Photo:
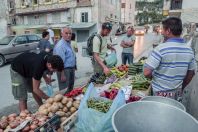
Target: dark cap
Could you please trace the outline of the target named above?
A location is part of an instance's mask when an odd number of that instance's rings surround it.
[[[106,22],[102,24],[102,29],[107,29],[111,30],[112,28],[112,24],[110,22]]]

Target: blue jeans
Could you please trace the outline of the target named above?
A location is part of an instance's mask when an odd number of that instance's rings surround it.
[[[133,63],[133,54],[131,53],[122,53],[122,64],[125,64],[126,65],[127,60],[129,65],[130,64]]]

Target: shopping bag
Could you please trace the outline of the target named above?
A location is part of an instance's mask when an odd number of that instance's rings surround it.
[[[50,97],[52,97],[54,93],[52,86],[53,85],[48,84],[46,85],[47,91],[47,95]]]
[[[119,90],[119,91],[112,104],[108,112],[107,113],[103,113],[91,108],[88,108],[87,104],[87,100],[90,98],[94,97],[95,98],[101,98],[94,87],[95,86],[91,83],[88,88],[79,107],[78,113],[78,117],[76,125],[76,131],[79,132],[110,132],[114,131],[111,122],[113,113],[120,107],[124,105],[125,103],[125,96],[122,90]]]
[[[107,55],[104,61],[105,61],[106,66],[110,68],[115,66],[117,63],[117,56],[115,52],[111,52],[111,53]]]

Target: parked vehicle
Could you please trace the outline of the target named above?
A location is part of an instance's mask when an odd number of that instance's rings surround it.
[[[2,66],[7,62],[11,60],[18,55],[24,52],[29,51],[36,51],[37,45],[38,47],[38,43],[40,40],[42,38],[37,35],[33,34],[26,34],[24,35],[12,35],[4,37],[1,39],[0,40],[0,66]]]
[[[144,35],[145,33],[145,28],[143,27],[136,27],[135,30],[135,35]]]

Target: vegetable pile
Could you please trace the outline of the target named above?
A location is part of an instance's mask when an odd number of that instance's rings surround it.
[[[83,88],[79,87],[81,88],[76,88],[74,89],[70,92],[64,95],[65,96],[71,98],[75,97],[83,93]]]
[[[129,65],[129,68],[128,75],[135,75],[143,72],[143,64],[139,63],[136,63]]]
[[[147,90],[150,84],[150,81],[146,78],[145,78],[143,74],[138,74],[135,76],[133,76],[132,81],[133,90]]]
[[[46,102],[46,103],[39,107],[39,111],[38,109],[39,114],[44,115],[50,117],[51,117],[55,114],[59,115],[60,117],[61,115],[61,122],[65,121],[68,117],[69,117],[75,112],[76,112],[80,104],[80,101],[79,100],[75,100],[71,98],[66,97],[60,94],[56,95],[55,97],[47,99]]]
[[[91,108],[101,112],[106,113],[108,112],[111,106],[112,102],[113,101],[108,100],[104,100],[96,98],[90,98],[87,102],[88,108]]]
[[[6,131],[10,131],[8,130],[13,129],[20,125],[20,124],[26,120],[32,120],[32,122],[24,127],[21,131],[24,132],[34,132],[34,130],[38,127],[42,126],[49,118],[47,116],[39,114],[40,113],[31,114],[29,111],[25,110],[26,111],[22,111],[18,116],[16,113],[11,114],[8,116],[3,116],[0,121],[0,132]]]

